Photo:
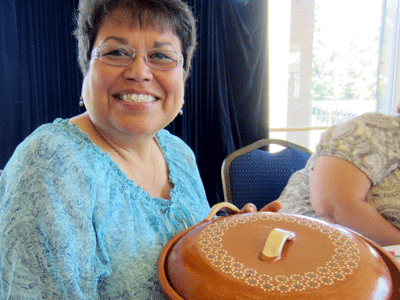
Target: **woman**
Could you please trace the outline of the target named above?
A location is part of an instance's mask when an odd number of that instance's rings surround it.
[[[184,103],[184,85],[190,71],[190,64],[195,46],[195,22],[189,7],[179,0],[82,0],[79,7],[76,34],[79,46],[79,62],[84,76],[81,104],[86,106],[87,112],[68,120],[57,119],[54,123],[41,126],[19,146],[5,168],[0,180],[0,298],[29,299],[164,299],[157,282],[156,265],[159,254],[167,241],[182,230],[203,220],[210,210],[192,151],[180,140],[163,129],[176,117]],[[278,210],[280,205],[275,203],[264,210]],[[255,206],[246,205],[243,211],[255,211]]]
[[[368,113],[344,123],[331,127],[323,134],[315,152],[308,162],[305,168],[293,174],[279,199],[284,207],[280,212],[306,215],[323,219],[352,229],[373,240],[383,246],[400,244],[400,151],[400,116],[389,116],[379,113]]]

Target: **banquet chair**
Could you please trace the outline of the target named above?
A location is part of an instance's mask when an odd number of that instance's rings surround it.
[[[298,170],[304,168],[312,153],[309,149],[285,140],[273,139],[262,139],[235,151],[226,157],[221,168],[221,172],[224,200],[231,203],[240,208],[247,203],[254,203],[259,210],[268,203],[277,199],[283,190],[292,174]],[[279,145],[282,150],[274,153],[269,151],[271,145]]]

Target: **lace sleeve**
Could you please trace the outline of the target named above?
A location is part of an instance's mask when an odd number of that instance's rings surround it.
[[[0,180],[0,270],[1,274],[0,289],[0,298],[10,297],[14,299],[93,299],[97,292],[97,281],[101,274],[107,271],[96,255],[96,239],[91,219],[92,205],[88,188],[86,168],[66,146],[62,138],[54,136],[40,136],[34,139],[30,138],[19,147],[8,164]]]
[[[399,166],[399,151],[400,135],[399,124],[393,116],[388,116],[378,113],[368,113],[342,124],[334,126],[329,129],[322,135],[320,143],[317,148],[318,154],[342,158],[352,163],[364,172],[375,185]]]

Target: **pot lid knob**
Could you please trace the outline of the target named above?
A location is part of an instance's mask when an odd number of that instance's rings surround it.
[[[263,261],[276,261],[280,259],[283,248],[286,242],[295,238],[295,233],[290,231],[283,230],[278,228],[274,228],[270,233],[268,237],[264,247],[261,254],[260,259]]]

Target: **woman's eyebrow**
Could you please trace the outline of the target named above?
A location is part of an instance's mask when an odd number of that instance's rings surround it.
[[[102,44],[104,44],[108,41],[110,40],[114,40],[119,43],[121,44],[128,45],[128,40],[124,38],[114,36],[110,36],[105,39]],[[155,41],[152,47],[155,48],[161,48],[165,46],[169,46],[173,48],[172,44],[169,42],[161,42]]]
[[[103,42],[103,44],[110,40],[114,40],[121,44],[123,44],[127,45],[128,43],[129,42],[125,39],[120,37],[113,36],[109,36],[111,37],[107,37]]]
[[[153,47],[156,48],[160,48],[164,46],[171,46],[172,48],[172,44],[168,42],[157,42],[157,41],[153,43]]]

